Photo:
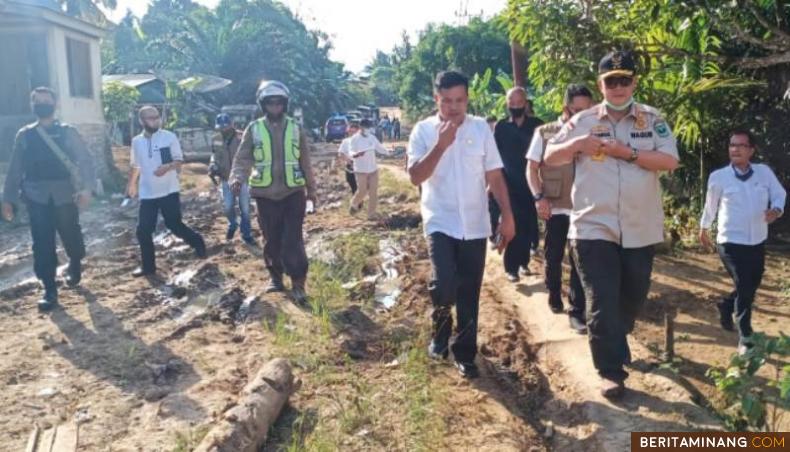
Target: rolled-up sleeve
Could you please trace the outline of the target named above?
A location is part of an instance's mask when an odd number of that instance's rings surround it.
[[[237,152],[233,160],[231,173],[232,175],[232,182],[238,182],[242,183],[249,180],[250,173],[254,162],[253,153],[253,149],[252,124],[245,129]]]
[[[676,139],[668,123],[661,117],[656,116],[654,120],[653,127],[656,150],[657,151],[667,154],[679,160],[679,157]]]
[[[768,168],[770,180],[769,188],[770,206],[773,209],[777,209],[784,212],[786,200],[786,191],[781,184],[773,171],[769,168]]]
[[[20,198],[20,194],[23,177],[22,170],[22,149],[24,145],[24,139],[21,132],[16,135],[13,147],[10,161],[4,185],[3,201],[12,204],[18,204]]]
[[[410,135],[407,153],[407,168],[410,168],[421,160],[428,152],[427,144],[423,136],[422,130],[423,124],[419,123],[412,131]]]
[[[184,161],[183,151],[178,138],[174,133],[172,141],[171,146],[171,156],[174,161]]]

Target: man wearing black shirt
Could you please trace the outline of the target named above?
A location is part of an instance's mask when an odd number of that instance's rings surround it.
[[[523,268],[527,273],[530,259],[530,251],[532,243],[537,243],[538,234],[537,215],[532,194],[526,181],[526,168],[527,164],[526,153],[536,128],[544,123],[539,119],[527,116],[528,101],[526,89],[516,86],[507,92],[507,100],[510,117],[500,121],[496,124],[494,135],[504,166],[503,170],[505,175],[516,225],[516,235],[507,248],[504,255],[505,270],[511,282],[517,282],[519,278],[519,267]]]

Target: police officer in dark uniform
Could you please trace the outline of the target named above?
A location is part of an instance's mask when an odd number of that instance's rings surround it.
[[[33,90],[30,97],[33,113],[38,117],[38,121],[24,127],[17,133],[3,194],[2,213],[6,221],[13,221],[15,207],[21,199],[25,202],[30,219],[35,273],[44,286],[44,296],[38,303],[39,310],[48,311],[56,307],[58,303],[56,272],[58,263],[55,234],[59,234],[69,260],[66,282],[71,287],[78,285],[81,278],[81,261],[85,255],[85,247],[79,220],[79,209],[87,206],[91,199],[91,188],[95,179],[92,161],[85,144],[76,129],[55,120],[56,94],[50,88],[40,87]]]

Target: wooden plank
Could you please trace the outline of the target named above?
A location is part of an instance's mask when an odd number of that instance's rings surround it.
[[[55,439],[56,429],[54,428],[50,428],[43,432],[43,433],[37,447],[36,452],[51,452],[52,445]]]
[[[79,426],[74,423],[70,423],[66,424],[63,424],[57,427],[54,442],[49,452],[76,452],[78,444],[78,436]]]
[[[25,452],[36,452],[39,438],[41,431],[37,424],[35,425],[33,430],[30,436],[25,449]]]

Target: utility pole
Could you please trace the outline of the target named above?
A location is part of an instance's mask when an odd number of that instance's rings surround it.
[[[527,51],[523,46],[513,41],[511,43],[511,61],[513,73],[513,77],[514,85],[517,86],[526,87],[527,56]]]

